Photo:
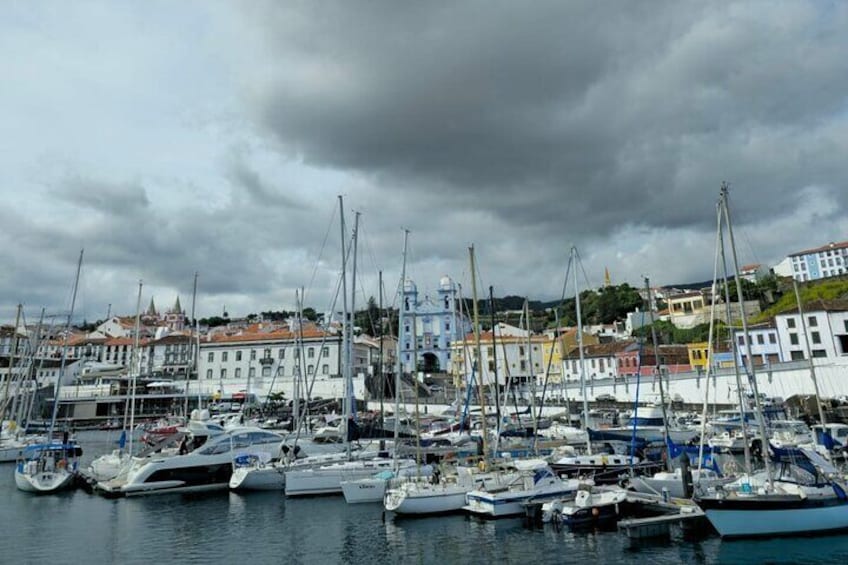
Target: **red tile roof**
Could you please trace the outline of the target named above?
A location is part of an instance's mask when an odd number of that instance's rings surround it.
[[[795,256],[799,256],[803,255],[814,254],[826,251],[836,249],[841,249],[848,248],[848,241],[845,241],[837,243],[832,242],[826,245],[820,247],[797,252],[789,254],[790,257]]]

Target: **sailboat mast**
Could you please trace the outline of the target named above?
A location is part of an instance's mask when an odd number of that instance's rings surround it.
[[[49,443],[52,439],[56,419],[58,414],[59,400],[59,394],[61,387],[61,382],[63,378],[67,360],[67,343],[72,321],[78,289],[84,250],[81,250],[78,261],[70,308],[65,329],[62,348],[62,354],[59,372],[55,388],[55,393],[54,404],[47,438]]]
[[[798,281],[793,276],[793,286],[797,304],[799,316],[801,320],[801,327],[804,335],[805,341],[806,352],[810,367],[810,373],[814,386],[815,398],[823,433],[827,433],[824,427],[826,423],[825,417],[821,402],[821,398],[810,344],[804,312],[800,296]]]
[[[398,332],[397,355],[395,371],[394,388],[394,449],[395,467],[397,463],[397,458],[399,435],[400,405],[399,403],[401,382],[401,377],[403,369],[403,337],[405,337],[403,333],[404,316],[406,307],[405,298],[406,267],[409,230],[404,229],[404,238],[401,275],[399,288],[398,321]]]
[[[353,385],[354,333],[355,317],[357,265],[358,247],[358,239],[359,223],[361,212],[355,212],[355,217],[353,235],[353,258],[351,288],[351,300],[350,311],[351,321],[348,327],[349,335],[348,344],[348,361],[350,365],[349,374],[348,396],[347,400],[350,404],[350,413],[354,420],[356,416],[355,395]]]
[[[575,292],[575,297],[577,324],[577,339],[579,355],[580,369],[580,384],[583,395],[583,405],[584,429],[586,433],[587,451],[588,455],[592,453],[591,442],[589,435],[589,412],[586,383],[584,350],[583,343],[583,336],[580,295],[578,284],[577,269],[577,263],[578,259],[576,246],[572,246],[570,263],[572,262]]]
[[[737,254],[730,215],[728,189],[727,183],[722,183],[721,190],[721,201],[729,235],[734,268],[735,280],[742,324],[743,333],[745,337],[745,348],[747,356],[749,380],[754,396],[754,400],[757,412],[758,422],[763,455],[769,488],[773,488],[773,480],[771,467],[769,461],[769,445],[764,416],[756,378],[755,368],[751,354],[750,335],[744,308],[744,300]]]
[[[475,343],[475,349],[474,366],[477,369],[475,373],[481,376],[478,391],[481,413],[481,428],[484,462],[488,457],[487,421],[485,395],[485,387],[482,381],[481,350],[479,320],[479,311],[477,299],[476,269],[474,249],[473,245],[469,247],[471,274],[473,309],[473,320]]]
[[[137,301],[136,316],[134,328],[134,340],[133,353],[131,357],[130,398],[130,417],[128,433],[128,453],[132,454],[135,407],[135,400],[136,382],[140,369],[141,363],[139,346],[140,336],[140,323],[141,301],[143,282],[139,280]]]
[[[490,316],[492,332],[492,340],[491,344],[492,352],[492,361],[494,381],[494,396],[497,422],[496,423],[495,449],[497,452],[501,429],[501,419],[500,388],[498,371],[497,366],[498,361],[496,339],[495,302],[493,295],[493,286],[489,285],[489,292]]]
[[[529,307],[529,300],[525,297],[524,305],[526,332],[527,330],[526,342],[527,352],[528,374],[530,379],[531,397],[531,416],[534,436],[533,445],[536,446],[537,419],[536,416],[536,393],[537,389],[536,382],[536,376],[533,369],[532,347],[531,340],[531,331]]]
[[[189,419],[189,385],[192,372],[197,370],[197,358],[199,355],[199,349],[195,350],[195,341],[191,334],[191,328],[195,319],[195,312],[198,276],[198,272],[195,272],[194,276],[191,307],[191,321],[189,325],[189,335],[190,339],[189,344],[190,367],[187,369],[186,378],[184,410],[186,421]],[[198,409],[201,407],[198,402]],[[197,380],[199,386],[199,376]]]
[[[666,402],[663,380],[658,351],[658,344],[655,325],[654,312],[650,305],[653,303],[649,278],[645,276],[645,288],[646,288],[651,328],[651,332],[656,374],[659,380],[661,406],[663,418],[663,426],[666,453],[668,453],[668,442],[669,438],[668,421]],[[666,469],[671,470],[671,463],[670,458],[666,458]]]
[[[380,340],[379,349],[379,357],[377,373],[380,379],[380,409],[379,426],[384,438],[384,408],[385,386],[385,380],[383,371],[384,353],[383,318],[383,289],[382,270],[378,271],[379,312],[378,316],[379,332],[378,330]]]
[[[349,403],[347,401],[349,394],[349,380],[350,360],[348,354],[348,298],[346,265],[347,259],[347,250],[346,227],[344,217],[344,210],[343,197],[339,195],[341,246],[342,258],[341,271],[343,302],[342,325],[342,347],[340,352],[343,357],[342,374],[344,381],[343,403],[344,411],[344,419],[346,431],[344,440],[347,446],[347,453],[349,459],[351,455],[351,448],[348,438]]]

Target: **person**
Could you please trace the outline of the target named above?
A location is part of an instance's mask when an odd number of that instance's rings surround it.
[[[182,440],[181,441],[179,448],[179,453],[180,455],[184,455],[188,453],[188,446],[187,444],[188,440],[188,436],[184,436]]]

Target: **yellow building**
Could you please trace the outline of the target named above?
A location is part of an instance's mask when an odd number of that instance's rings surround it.
[[[703,369],[706,369],[709,363],[708,354],[708,342],[699,342],[695,343],[687,344],[689,363],[693,368],[699,367]]]

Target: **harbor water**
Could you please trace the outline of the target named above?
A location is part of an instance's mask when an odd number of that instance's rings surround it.
[[[275,491],[244,494],[221,492],[192,495],[173,494],[126,499],[108,500],[79,490],[55,495],[37,496],[16,490],[11,463],[0,466],[0,563],[119,563],[124,564],[175,563],[292,563],[315,564],[340,563],[641,563],[695,564],[702,563],[848,563],[848,535],[722,542],[715,534],[690,538],[673,528],[670,539],[633,544],[618,531],[580,532],[526,525],[521,518],[490,521],[459,515],[414,519],[384,519],[380,504],[347,505],[342,496],[290,499]],[[85,451],[84,461],[111,449],[116,433],[82,432],[77,436]]]

